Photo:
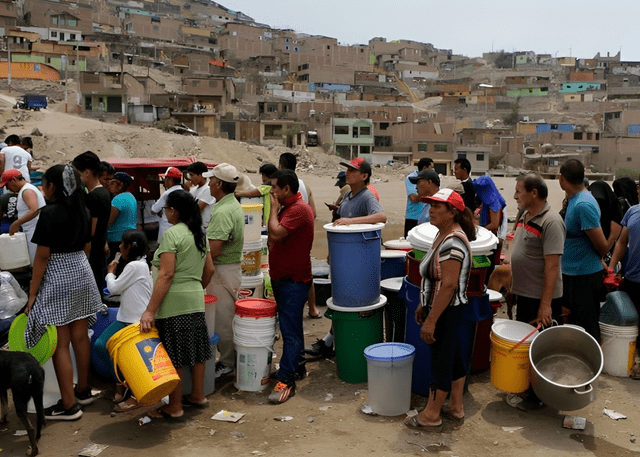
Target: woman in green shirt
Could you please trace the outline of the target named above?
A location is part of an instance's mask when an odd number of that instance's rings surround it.
[[[183,367],[190,367],[193,384],[191,395],[186,397],[185,401],[193,405],[204,405],[208,402],[204,396],[204,384],[205,362],[213,356],[209,341],[204,311],[204,287],[209,283],[214,271],[213,263],[209,254],[199,209],[192,195],[187,192],[173,192],[168,196],[164,210],[168,220],[173,225],[164,234],[162,241],[155,253],[152,263],[158,270],[149,304],[142,315],[140,323],[142,331],[148,331],[155,325],[158,329],[161,340],[180,377],[183,377]],[[149,414],[150,417],[163,417],[170,420],[179,420],[183,417],[182,400],[182,382],[176,388],[169,396],[169,404]]]

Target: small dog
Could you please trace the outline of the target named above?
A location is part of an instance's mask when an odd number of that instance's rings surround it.
[[[492,290],[500,292],[504,297],[507,304],[507,312],[509,319],[513,319],[513,308],[516,303],[515,297],[510,291],[512,280],[511,264],[504,264],[496,267],[490,276],[487,287]]]
[[[23,352],[0,351],[0,399],[0,423],[7,423],[8,401],[7,390],[11,388],[16,413],[27,431],[32,445],[26,455],[35,456],[39,453],[37,442],[41,435],[41,428],[46,425],[43,403],[43,394],[45,374],[43,369],[35,358],[30,354]],[[32,397],[34,402],[37,416],[37,426],[34,430],[27,416],[27,404]]]

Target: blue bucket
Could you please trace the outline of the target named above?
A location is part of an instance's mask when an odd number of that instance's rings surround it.
[[[381,251],[381,280],[382,280],[394,277],[402,277],[406,275],[405,271],[406,251],[390,250]]]
[[[330,260],[333,304],[342,307],[363,307],[373,305],[378,301],[380,296],[381,260],[381,230],[385,224],[360,224],[345,226],[335,226],[327,223],[324,227],[327,231]]]

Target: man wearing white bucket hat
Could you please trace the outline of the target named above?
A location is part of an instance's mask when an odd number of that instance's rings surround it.
[[[216,367],[216,378],[233,373],[235,364],[235,360],[232,324],[235,311],[234,307],[238,292],[241,286],[241,269],[242,251],[244,239],[244,213],[240,204],[233,194],[241,177],[236,168],[228,163],[220,163],[210,172],[204,173],[203,177],[210,178],[210,191],[216,202],[211,211],[211,216],[207,232],[210,248],[210,252],[215,268],[214,275],[206,289],[206,293],[217,297],[215,316],[215,331],[220,338],[217,348],[220,353]]]
[[[269,255],[270,274],[279,317],[280,327],[283,338],[283,351],[277,376],[278,381],[268,400],[273,403],[282,403],[295,394],[295,377],[303,377],[306,371],[304,354],[303,315],[304,307],[312,282],[311,259],[310,255],[314,234],[314,216],[311,207],[302,200],[302,196],[298,190],[298,179],[295,173],[289,170],[281,170],[272,175],[271,206],[268,224],[268,232],[270,248]]]

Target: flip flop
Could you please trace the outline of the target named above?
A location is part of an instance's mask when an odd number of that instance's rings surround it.
[[[156,410],[153,410],[158,413],[161,416],[154,416],[150,415],[148,416],[152,419],[163,419],[169,422],[186,422],[186,419],[183,414],[183,416],[176,417],[172,416],[161,408],[160,408]]]
[[[442,415],[451,420],[457,422],[463,422],[465,417],[464,418],[464,414],[462,417],[458,417],[452,414],[450,409],[448,408],[442,408],[441,411],[441,415]]]
[[[206,398],[205,401],[201,403],[195,402],[190,400],[188,395],[183,395],[182,400],[183,404],[186,405],[198,408],[205,408],[208,406],[209,402]]]
[[[323,317],[323,314],[321,313],[319,313],[316,315],[315,316],[310,314],[311,313],[308,313],[308,317],[311,319],[319,319]]]
[[[409,416],[404,419],[404,425],[412,429],[437,432],[441,431],[442,425],[442,419],[437,423],[430,424],[424,425],[420,424],[418,420],[418,414],[413,416]]]
[[[136,402],[136,404],[127,404],[126,401],[121,401],[121,402],[115,405],[113,409],[113,411],[118,413],[125,412],[137,409],[142,407],[142,405],[141,405]]]

